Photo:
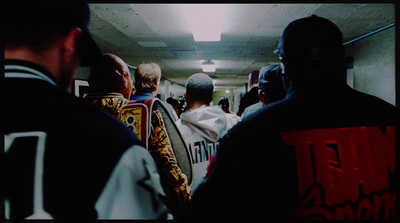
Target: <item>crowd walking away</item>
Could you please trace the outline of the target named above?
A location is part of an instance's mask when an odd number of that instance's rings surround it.
[[[2,34],[4,41],[4,78],[0,79],[0,83],[4,91],[4,150],[0,154],[0,162],[5,166],[0,196],[4,210],[0,216],[0,221],[49,220],[60,222],[111,220],[140,220],[185,222],[295,222],[313,220],[337,220],[396,221],[400,216],[397,197],[400,184],[395,159],[398,149],[396,142],[400,120],[400,110],[380,98],[355,90],[347,85],[344,73],[346,69],[342,32],[334,22],[322,17],[313,15],[291,21],[284,29],[275,52],[278,63],[267,63],[249,74],[248,92],[241,98],[239,105],[232,103],[232,96],[222,97],[216,93],[213,79],[208,73],[190,73],[178,101],[171,93],[166,101],[161,99],[162,63],[140,62],[134,69],[125,62],[125,55],[117,55],[111,50],[103,53],[92,36],[89,26],[92,16],[88,3],[80,0],[45,0],[29,1],[13,0],[4,5],[5,26]],[[88,92],[82,97],[73,96],[70,89],[80,67],[87,67]],[[231,111],[230,105],[239,109],[237,114]],[[267,50],[274,46],[262,46]]]

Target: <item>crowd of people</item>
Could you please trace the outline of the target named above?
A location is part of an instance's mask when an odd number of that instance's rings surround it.
[[[276,51],[280,64],[263,67],[249,74],[250,91],[241,99],[238,115],[230,114],[228,98],[221,98],[216,105],[210,105],[213,99],[214,85],[211,77],[204,73],[195,73],[187,79],[183,102],[172,98],[159,102],[168,114],[156,109],[149,111],[150,123],[149,146],[145,146],[131,130],[118,119],[124,106],[145,102],[155,98],[162,74],[160,66],[154,63],[139,64],[133,76],[123,59],[111,53],[102,53],[91,36],[88,28],[90,13],[87,3],[77,0],[55,2],[46,0],[23,2],[16,0],[6,4],[4,12],[7,21],[4,32],[5,47],[4,74],[1,85],[5,91],[4,132],[5,145],[0,160],[5,167],[1,196],[5,209],[0,218],[18,221],[25,219],[54,219],[61,222],[79,219],[92,222],[98,219],[172,219],[181,222],[295,221],[317,219],[368,219],[383,220],[399,218],[396,199],[400,184],[394,157],[399,151],[396,142],[396,129],[400,123],[400,110],[377,97],[353,90],[342,78],[344,50],[341,31],[334,23],[321,17],[311,16],[294,20],[285,28]],[[82,100],[67,91],[79,66],[90,66],[89,90]],[[173,141],[182,139],[189,159],[184,161],[174,148]],[[191,174],[184,171],[183,162],[190,162]],[[178,128],[179,136],[172,134],[172,127]]]

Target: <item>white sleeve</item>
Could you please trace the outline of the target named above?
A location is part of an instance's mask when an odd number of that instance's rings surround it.
[[[140,146],[135,145],[126,151],[123,155],[113,171],[102,193],[96,203],[96,208],[99,219],[159,219],[164,220],[167,216],[168,210],[162,199],[166,196],[162,188],[159,175],[154,161],[146,149]]]

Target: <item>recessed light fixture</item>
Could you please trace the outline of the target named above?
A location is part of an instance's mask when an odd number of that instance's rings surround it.
[[[208,60],[208,61],[205,62],[201,65],[203,72],[215,72],[216,70],[216,65],[212,62]]]

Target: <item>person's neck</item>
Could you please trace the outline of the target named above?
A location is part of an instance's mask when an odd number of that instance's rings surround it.
[[[56,80],[59,80],[59,65],[58,54],[53,50],[46,51],[45,53],[36,53],[29,49],[20,47],[20,48],[15,49],[11,49],[5,48],[4,55],[4,59],[7,60],[20,60],[30,62],[38,65],[42,67],[48,71],[53,75]]]
[[[147,91],[139,90],[138,90],[134,93],[137,95],[147,95],[152,94],[153,96],[157,95],[155,93]]]
[[[209,104],[204,104],[206,103],[195,101],[197,102],[194,102],[188,105],[188,109],[192,109],[192,110],[200,107],[204,105],[208,106],[207,105]]]

